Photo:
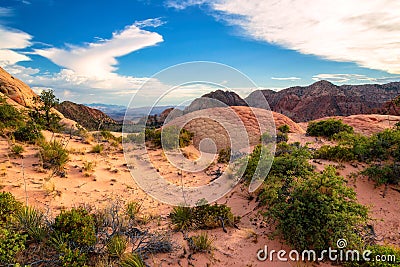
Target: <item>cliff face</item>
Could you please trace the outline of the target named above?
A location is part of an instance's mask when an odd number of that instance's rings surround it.
[[[25,107],[33,107],[34,103],[33,104],[33,99],[36,95],[29,86],[20,80],[14,77],[7,72],[2,68],[0,66],[0,92],[14,101],[18,104]]]
[[[101,111],[96,109],[91,108],[81,104],[77,104],[69,101],[65,101],[56,107],[57,110],[62,113],[65,117],[75,121],[81,125],[89,130],[107,129],[111,126],[115,126],[119,124]]]
[[[337,86],[327,81],[319,81],[309,86],[303,87],[298,86],[282,90],[277,92],[270,90],[263,90],[261,91],[269,103],[271,110],[285,115],[298,122],[302,122],[330,116],[347,116],[357,114],[366,114],[373,113],[378,109],[383,107],[386,102],[400,95],[400,82],[395,82],[382,85],[373,84],[359,85],[349,85]],[[259,100],[254,92],[245,99],[252,106],[259,106]]]

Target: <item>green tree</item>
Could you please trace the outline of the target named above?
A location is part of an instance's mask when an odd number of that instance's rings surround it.
[[[59,123],[60,119],[57,115],[52,112],[52,109],[59,104],[59,100],[54,94],[54,90],[48,89],[50,90],[43,90],[39,96],[34,98],[35,108],[30,114],[33,120],[40,125],[47,129],[52,131],[56,131],[60,129]]]

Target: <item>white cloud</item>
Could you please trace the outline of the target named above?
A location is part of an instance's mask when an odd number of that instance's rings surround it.
[[[15,64],[19,61],[24,60],[29,58],[22,54],[15,52],[13,59],[10,54],[7,57],[8,61],[4,61],[3,66],[7,71],[30,85],[38,92],[44,88],[50,88],[55,89],[57,94],[62,98],[82,102],[84,100],[88,103],[93,101],[93,91],[95,90],[96,99],[106,101],[111,98],[114,101],[124,102],[129,101],[130,97],[125,96],[131,96],[146,82],[153,84],[155,88],[160,88],[164,85],[159,81],[145,77],[124,76],[116,73],[117,58],[146,47],[153,46],[163,41],[162,36],[157,33],[141,29],[141,27],[159,27],[164,23],[161,19],[157,18],[143,21],[138,21],[133,24],[126,27],[121,31],[112,33],[112,37],[108,39],[97,38],[96,42],[88,43],[84,45],[78,46],[69,45],[66,49],[54,48],[36,49],[35,52],[29,54],[37,54],[47,58],[63,68],[58,73],[43,73],[38,69],[25,67]],[[30,42],[31,36],[15,31],[17,33],[21,33],[20,38],[10,35],[15,41],[0,40],[0,47],[10,47],[12,43],[14,48],[25,48],[30,46]]]
[[[204,4],[210,1],[204,0],[169,0],[165,2],[167,7],[175,8],[176,9],[181,10],[186,8],[190,6]]]
[[[400,76],[386,77],[378,77],[380,78],[369,77],[365,75],[359,74],[320,74],[312,76],[314,77],[311,78],[316,81],[325,80],[338,83],[352,82],[352,83],[356,82],[369,83],[373,82],[374,83],[385,83],[394,81],[398,81],[400,78]]]
[[[116,78],[116,66],[118,62],[116,58],[123,56],[146,47],[153,46],[163,41],[162,36],[157,33],[140,29],[137,25],[134,24],[126,27],[123,31],[118,32],[114,32],[111,39],[101,40],[97,42],[87,44],[83,46],[74,46],[70,45],[67,49],[52,48],[46,49],[36,49],[35,51],[37,54],[47,58],[58,65],[73,71],[79,75],[94,78],[104,77],[113,79]]]
[[[140,21],[135,22],[134,25],[140,28],[147,27],[155,27],[153,28],[159,27],[167,23],[160,18],[151,18],[153,19],[148,19]]]
[[[287,81],[292,81],[299,80],[302,78],[296,77],[271,77],[272,80]]]
[[[31,59],[24,54],[13,50],[23,49],[29,47],[31,44],[30,40],[32,39],[32,36],[24,32],[13,29],[5,28],[0,25],[0,66],[6,66],[4,65],[14,64],[20,61],[28,61]],[[2,11],[0,8],[0,14]]]
[[[329,60],[354,62],[363,67],[382,70],[392,73],[400,74],[400,1],[396,0],[375,1],[355,0],[295,0],[283,0],[279,1],[273,0],[208,0],[209,5],[215,12],[217,17],[224,20],[233,25],[237,25],[244,29],[248,35],[253,38],[275,44],[307,54],[315,55]],[[175,1],[177,6],[183,8],[198,1],[188,0],[190,1]]]
[[[0,17],[7,17],[12,15],[13,13],[13,9],[10,8],[0,7]]]

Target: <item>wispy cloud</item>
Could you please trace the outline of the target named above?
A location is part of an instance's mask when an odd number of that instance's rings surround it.
[[[133,24],[139,28],[150,27],[156,28],[161,26],[165,24],[166,22],[160,18],[150,18],[152,19],[148,19],[140,21],[137,21]]]
[[[320,74],[312,76],[314,77],[311,78],[316,81],[325,80],[332,81],[330,82],[343,83],[350,82],[355,83],[359,82],[364,83],[372,83],[370,82],[379,83],[385,83],[400,80],[400,76],[384,77],[375,78],[360,74]]]
[[[301,78],[297,77],[271,77],[272,80],[286,81],[290,81],[301,80]]]
[[[205,0],[166,0],[165,3],[167,7],[174,8],[180,10],[184,9],[190,6],[204,4],[211,1]]]
[[[56,64],[71,70],[80,75],[91,77],[101,77],[110,76],[117,69],[116,66],[118,62],[116,58],[123,56],[146,47],[153,46],[163,41],[162,36],[157,33],[144,30],[136,25],[138,22],[126,27],[123,31],[114,32],[111,39],[106,39],[80,46],[70,45],[65,49],[56,48],[40,49],[34,50],[37,54],[47,58]],[[151,22],[142,22],[148,25]]]
[[[110,39],[97,38],[97,41],[80,45],[66,45],[66,48],[59,48],[55,47],[36,49],[28,53],[43,56],[62,68],[58,73],[43,73],[39,69],[26,67],[16,64],[17,62],[31,59],[25,54],[17,52],[21,49],[26,49],[32,45],[31,41],[32,37],[28,34],[20,31],[0,27],[0,36],[7,36],[0,39],[0,63],[8,72],[24,81],[37,90],[45,88],[52,88],[64,96],[79,102],[85,101],[90,103],[90,95],[95,89],[96,97],[107,102],[114,100],[121,102],[121,95],[133,95],[141,86],[144,82],[153,83],[155,88],[164,86],[158,81],[143,77],[124,76],[117,73],[118,58],[144,48],[156,45],[163,41],[163,37],[155,32],[142,29],[144,27],[159,27],[164,23],[160,18],[134,22],[120,31],[113,32]]]
[[[283,0],[279,1],[271,0],[256,1],[234,0],[208,0],[209,6],[214,10],[218,17],[233,25],[241,26],[249,37],[275,44],[307,54],[312,54],[330,60],[339,61],[354,62],[363,67],[382,70],[396,74],[400,74],[400,43],[399,39],[400,33],[400,1],[396,0],[375,1],[355,0],[339,0],[335,1],[327,0]],[[192,4],[198,4],[196,0],[189,0],[187,1],[172,1],[179,9]],[[203,5],[205,1],[200,1]]]

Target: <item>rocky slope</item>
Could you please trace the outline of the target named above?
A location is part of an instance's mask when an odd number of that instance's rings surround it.
[[[84,127],[89,130],[108,129],[114,129],[115,127],[119,127],[119,124],[114,120],[99,110],[91,108],[81,104],[77,104],[69,101],[64,101],[59,105],[55,108],[66,117],[77,122]]]
[[[0,92],[11,99],[20,105],[26,107],[33,107],[34,103],[33,104],[33,99],[36,95],[29,86],[20,80],[14,77],[7,72],[2,68],[0,66]]]
[[[330,116],[347,116],[357,114],[363,114],[374,113],[375,110],[381,108],[388,101],[400,95],[400,82],[395,82],[381,85],[375,84],[337,86],[327,81],[320,81],[305,87],[296,86],[276,92],[271,90],[261,90],[273,111],[283,114],[298,122],[302,122]],[[259,106],[259,100],[253,91],[245,100],[252,106]]]

